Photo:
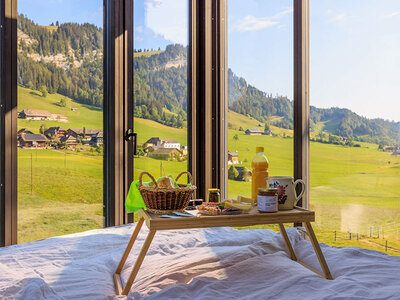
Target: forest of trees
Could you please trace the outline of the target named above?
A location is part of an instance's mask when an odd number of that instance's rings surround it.
[[[18,29],[27,35],[34,42],[28,43],[21,39],[19,40],[18,49],[18,84],[32,89],[39,90],[45,87],[49,94],[58,93],[69,97],[81,103],[102,107],[103,103],[103,64],[102,55],[93,56],[93,52],[102,53],[103,44],[102,37],[103,36],[102,29],[90,24],[65,23],[60,25],[54,30],[36,24],[21,14],[18,18]],[[33,54],[37,54],[41,56],[53,56],[59,54],[65,55],[69,62],[69,68],[65,70],[54,63],[47,63],[34,60],[29,56]],[[82,64],[79,68],[74,66],[74,61],[82,61]]]
[[[379,144],[390,145],[394,143],[400,144],[400,122],[389,121],[381,119],[370,119],[360,116],[348,109],[334,107],[326,109],[310,106],[310,126],[312,131],[318,122],[325,122],[324,129],[328,134],[344,137],[351,138],[357,141],[371,142]],[[265,93],[248,84],[245,79],[237,76],[230,70],[228,71],[229,89],[229,109],[241,114],[250,116],[261,122],[267,122],[275,126],[288,129],[293,129],[293,102],[286,97],[277,95],[275,97],[270,94]],[[270,123],[270,116],[278,116],[283,118]]]
[[[150,56],[139,56],[134,58],[134,86],[135,108],[135,116],[153,120],[174,127],[183,127],[187,118],[187,63],[186,65],[188,48],[181,45],[168,45],[165,50],[159,54]],[[185,62],[182,66],[166,68],[165,65],[172,60],[181,60]],[[166,113],[164,109],[164,108],[173,113]]]
[[[20,37],[18,48],[18,83],[22,86],[37,90],[46,90],[49,94],[58,93],[71,98],[81,103],[103,107],[103,34],[102,29],[90,24],[58,23],[53,27],[39,26],[22,14],[18,19],[18,29],[28,36],[29,42]],[[185,127],[187,121],[188,47],[176,44],[167,46],[165,50],[149,56],[140,54],[154,49],[136,49],[134,59],[134,80],[135,116],[153,120],[174,127]],[[293,129],[293,102],[285,96],[268,94],[247,83],[245,79],[237,76],[229,68],[228,73],[229,88],[228,93],[229,110],[251,117],[261,122],[287,129]],[[310,106],[310,119],[311,131],[318,122],[325,122],[324,131],[330,134],[354,139],[356,141],[374,142],[388,145],[400,142],[400,123],[392,122],[380,119],[369,119],[362,117],[347,109],[333,108],[323,109]],[[42,60],[32,59],[33,54],[45,57],[63,54],[69,62],[68,68],[61,68],[52,62],[46,63]],[[79,68],[74,62],[80,61]],[[272,117],[280,117],[272,121]]]

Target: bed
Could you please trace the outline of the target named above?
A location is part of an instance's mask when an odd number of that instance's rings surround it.
[[[237,230],[232,228],[215,228],[181,231],[162,231],[157,233],[136,280],[128,297],[115,295],[113,280],[113,275],[135,225],[131,225],[88,231],[4,248],[0,249],[0,299],[192,299],[400,299],[400,286],[397,275],[400,269],[400,258],[387,255],[377,251],[355,248],[338,248],[322,245],[322,249],[335,280],[331,281],[322,278],[288,258],[283,240],[280,234],[266,229]],[[295,228],[288,228],[288,234],[300,260],[314,267],[320,268],[310,242],[304,239]],[[143,229],[138,239],[121,275],[123,281],[127,278],[137,252],[147,234],[147,229]]]

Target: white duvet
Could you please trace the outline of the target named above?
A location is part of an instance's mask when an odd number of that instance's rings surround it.
[[[264,229],[238,230],[230,228],[214,228],[208,229],[169,231],[158,231],[127,299],[323,299],[400,299],[400,258],[373,251],[356,248],[337,248],[321,245],[332,274],[335,279],[330,281],[324,279],[288,258],[282,238],[279,233]],[[124,299],[124,296],[114,296],[113,274],[129,239],[134,225],[120,227],[89,231],[0,249],[0,299]],[[299,259],[312,266],[319,269],[319,264],[310,243],[302,238],[294,228],[287,230]],[[144,225],[122,273],[123,285],[128,276],[135,258],[147,234],[147,229]]]

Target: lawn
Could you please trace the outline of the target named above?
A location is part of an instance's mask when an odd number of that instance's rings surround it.
[[[54,236],[97,228],[101,228],[103,224],[103,188],[102,157],[86,157],[68,154],[51,150],[38,150],[18,149],[18,242],[25,242]]]
[[[316,211],[315,228],[321,241],[338,246],[357,246],[381,250],[387,239],[389,246],[389,253],[399,255],[400,251],[399,233],[400,225],[400,186],[397,181],[400,176],[400,158],[378,150],[375,144],[361,143],[359,148],[310,142],[310,207]],[[19,203],[19,238],[20,242],[89,229],[102,227],[102,156],[84,153],[58,152],[51,150],[30,150],[18,149]],[[263,146],[270,163],[269,171],[271,175],[293,175],[293,138],[282,137],[291,135],[287,130],[272,128],[279,136],[249,136],[238,130],[228,130],[228,151],[237,151],[244,166],[250,168],[256,146]],[[37,109],[44,109],[54,113],[64,113],[71,122],[61,126],[71,127],[102,128],[102,113],[99,109],[78,104],[68,99],[66,108],[57,105],[62,95],[49,95],[45,98],[28,89],[19,88],[19,111],[26,108]],[[139,143],[143,143],[153,136],[174,139],[187,146],[186,129],[176,129],[148,120],[136,118],[134,124],[135,130],[138,134]],[[135,179],[142,170],[150,171],[156,177],[167,174],[176,175],[187,168],[187,162],[162,161],[144,157],[135,158]],[[229,111],[228,120],[234,128],[258,128],[258,121]],[[239,195],[250,196],[250,183],[228,180],[228,197],[235,197]],[[40,124],[45,123],[51,127],[52,122],[27,121],[18,119],[18,128],[27,127],[37,132]],[[33,183],[31,192],[31,161],[33,173]],[[71,106],[78,108],[77,112],[70,111]],[[354,240],[358,232],[359,240]],[[336,242],[334,236],[336,230]]]

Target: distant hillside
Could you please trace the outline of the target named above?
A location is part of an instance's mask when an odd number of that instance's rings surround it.
[[[37,90],[46,90],[49,94],[58,93],[70,97],[81,103],[102,107],[103,101],[103,50],[102,29],[90,24],[63,23],[58,26],[47,27],[38,25],[23,15],[19,15],[18,20],[18,84],[24,87]]]
[[[310,106],[310,124],[312,131],[317,124],[322,130],[334,135],[352,138],[361,141],[388,144],[400,144],[400,122],[396,122],[379,119],[370,119],[360,116],[348,109],[333,107],[335,108],[323,109]],[[250,116],[261,122],[268,122],[279,127],[289,129],[293,129],[293,102],[286,97],[280,96],[273,96],[262,91],[248,84],[245,79],[237,76],[230,70],[228,71],[229,89],[229,108],[234,111],[241,114]],[[272,121],[271,116],[277,116],[284,117],[276,121]]]
[[[90,24],[63,23],[52,26],[40,26],[21,14],[18,19],[18,82],[20,86],[52,94],[57,93],[68,97],[80,103],[103,107],[103,52],[102,29]],[[147,51],[137,50],[134,54],[134,78],[135,116],[178,128],[184,127],[187,120],[187,71],[188,48],[181,45],[167,45],[166,50]],[[311,129],[326,132],[333,135],[348,137],[361,141],[387,144],[400,143],[400,122],[391,122],[380,119],[366,119],[347,109],[336,108],[324,109],[310,107],[310,121]],[[247,83],[245,79],[237,76],[229,68],[228,73],[229,88],[228,93],[229,110],[253,118],[261,123],[268,123],[273,126],[289,130],[293,128],[293,102],[284,96],[268,94]]]

